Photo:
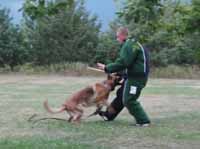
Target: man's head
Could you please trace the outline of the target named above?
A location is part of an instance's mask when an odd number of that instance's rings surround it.
[[[127,39],[128,35],[128,29],[124,27],[119,27],[121,28],[118,28],[116,33],[117,39],[120,43],[122,43]]]

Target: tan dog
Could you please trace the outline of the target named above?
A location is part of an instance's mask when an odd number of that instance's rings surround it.
[[[67,120],[70,122],[80,122],[80,120],[83,114],[83,107],[95,106],[99,109],[103,107],[104,105],[107,106],[109,106],[108,105],[107,101],[110,93],[114,88],[117,84],[119,77],[114,75],[108,75],[107,80],[103,81],[104,82],[97,83],[92,86],[89,86],[79,91],[73,95],[67,100],[65,102],[60,108],[56,110],[52,110],[48,105],[47,99],[44,103],[44,106],[47,111],[51,113],[59,113],[65,111],[70,115],[69,119]]]

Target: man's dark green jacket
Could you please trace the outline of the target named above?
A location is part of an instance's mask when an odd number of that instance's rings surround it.
[[[147,50],[143,48],[143,46],[138,42],[133,39],[127,39],[122,46],[121,50],[120,48],[120,53],[118,58],[116,59],[114,63],[109,63],[111,64],[106,65],[105,70],[107,73],[111,73],[120,71],[125,70],[127,71],[128,79],[130,80],[134,80],[138,83],[143,86],[145,86],[147,81],[149,70],[149,58]]]

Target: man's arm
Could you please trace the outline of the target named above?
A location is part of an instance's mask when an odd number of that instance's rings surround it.
[[[132,43],[128,43],[130,42],[126,43],[125,44],[122,48],[121,51],[119,58],[118,57],[114,63],[111,63],[105,66],[104,70],[106,71],[104,72],[110,73],[117,72],[123,70],[127,68],[133,64],[135,59],[137,55],[137,49],[133,48]]]

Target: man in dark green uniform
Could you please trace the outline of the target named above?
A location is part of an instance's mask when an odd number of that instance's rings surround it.
[[[122,102],[124,106],[128,109],[129,113],[135,117],[136,122],[136,126],[149,126],[150,122],[150,121],[146,113],[137,99],[138,99],[140,95],[142,90],[145,86],[147,82],[148,78],[149,68],[148,55],[146,51],[141,44],[133,39],[128,39],[128,29],[123,27],[120,27],[117,31],[117,39],[122,45],[123,43],[119,56],[114,63],[111,63],[107,65],[105,65],[101,63],[97,63],[98,68],[103,70],[107,73],[111,73],[118,72],[124,70],[125,70],[127,74],[127,78],[124,84],[123,91]],[[114,110],[117,114],[123,109],[119,107],[120,111],[117,111],[113,106],[113,112]],[[109,110],[107,113],[109,114]]]

